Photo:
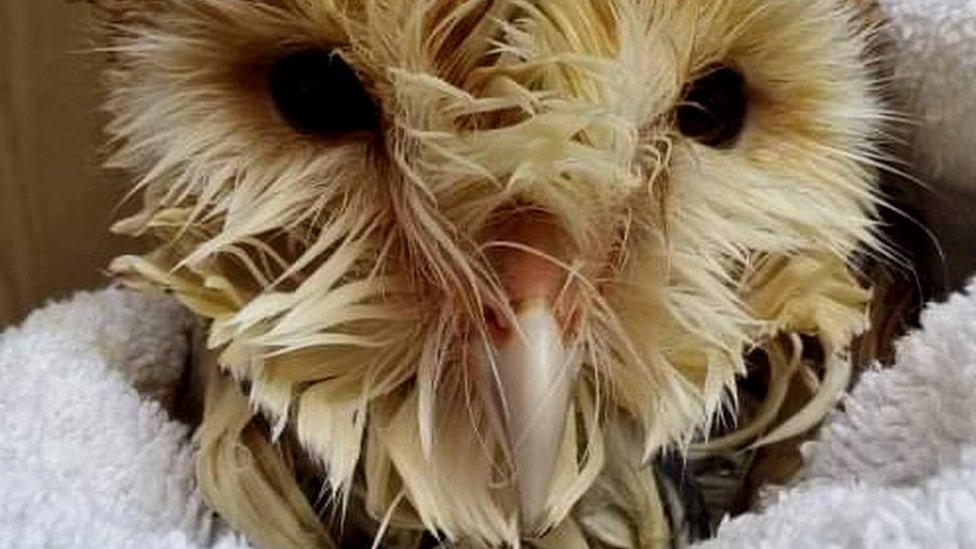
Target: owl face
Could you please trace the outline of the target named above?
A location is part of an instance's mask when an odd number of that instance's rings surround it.
[[[865,60],[866,36],[852,3],[839,0],[277,0],[103,1],[115,62],[109,76],[115,165],[136,172],[145,207],[118,230],[156,235],[160,246],[148,256],[119,258],[112,268],[127,280],[167,288],[210,323],[209,341],[226,373],[248,382],[250,400],[276,431],[292,429],[337,496],[356,492],[371,515],[448,536],[494,544],[539,534],[585,512],[594,493],[636,501],[649,482],[638,474],[641,462],[664,447],[685,445],[710,426],[743,369],[742,354],[784,333],[810,333],[838,354],[859,324],[864,299],[847,268],[856,249],[874,245],[875,176],[871,166],[881,115]]]

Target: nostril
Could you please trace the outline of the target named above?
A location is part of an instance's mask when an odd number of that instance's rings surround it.
[[[494,308],[486,305],[483,310],[483,319],[490,336],[495,344],[500,344],[507,340],[512,332],[512,328],[510,324],[499,311]]]

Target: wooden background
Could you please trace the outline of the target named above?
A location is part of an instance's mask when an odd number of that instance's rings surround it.
[[[89,8],[82,3],[68,3],[62,0],[0,0],[0,327],[21,319],[26,312],[50,298],[67,296],[75,289],[103,286],[108,282],[103,270],[111,257],[134,245],[131,241],[107,235],[114,210],[125,190],[118,175],[113,177],[99,170],[102,116],[99,112],[98,55],[91,53]]]

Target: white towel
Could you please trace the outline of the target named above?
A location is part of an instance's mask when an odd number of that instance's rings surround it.
[[[0,547],[45,547],[180,548],[215,544],[214,521],[195,491],[187,428],[171,420],[154,397],[164,397],[174,389],[188,355],[189,316],[170,300],[118,290],[107,290],[96,294],[80,293],[67,303],[53,305],[34,313],[21,327],[9,329],[0,336]],[[236,540],[226,535],[215,541],[221,547],[232,547]]]
[[[976,194],[976,69],[976,0],[879,0],[889,22],[896,45],[894,56],[895,72],[894,86],[914,126],[910,142],[917,170],[925,181],[953,192],[964,191]]]

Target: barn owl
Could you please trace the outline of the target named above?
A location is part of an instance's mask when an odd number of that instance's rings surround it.
[[[867,328],[871,285],[860,273],[862,258],[890,253],[879,231],[878,143],[886,115],[870,65],[871,26],[865,19],[866,2],[846,0],[94,0],[105,29],[111,166],[134,173],[142,210],[115,230],[152,239],[156,246],[148,255],[119,257],[110,268],[126,283],[171,292],[203,320],[213,366],[204,378],[206,404],[199,432],[198,480],[205,498],[229,524],[266,546],[334,546],[361,534],[378,545],[415,546],[423,539],[461,545],[653,547],[673,538],[649,461],[667,450],[683,454],[775,442],[808,430],[831,408],[850,377],[850,340]],[[764,352],[773,382],[758,413],[709,438],[737,415],[736,383],[746,371],[746,354]],[[785,389],[811,340],[820,350],[823,372],[807,405],[786,420],[776,420]]]

